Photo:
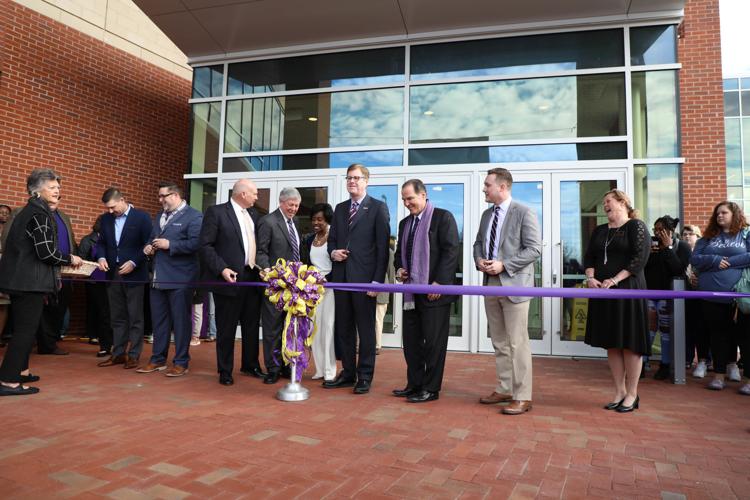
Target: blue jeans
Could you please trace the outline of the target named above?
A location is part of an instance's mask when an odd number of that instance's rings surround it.
[[[656,314],[656,330],[650,330],[650,343],[653,344],[657,330],[660,334],[661,344],[661,364],[671,364],[672,358],[670,325],[671,325],[673,310],[673,304],[671,300],[665,299],[659,300],[648,300],[649,314]]]

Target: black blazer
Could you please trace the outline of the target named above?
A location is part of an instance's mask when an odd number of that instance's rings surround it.
[[[431,284],[436,282],[442,285],[450,285],[454,284],[460,251],[460,244],[456,220],[451,213],[435,206],[428,234],[430,243],[430,261],[428,282]],[[398,270],[404,266],[401,260],[402,245],[408,243],[401,236],[404,232],[404,226],[411,223],[412,218],[410,214],[399,223],[399,237],[394,259],[394,268]],[[422,307],[436,307],[454,302],[459,298],[455,295],[443,295],[437,301],[428,301],[426,295],[415,295],[415,301]]]
[[[341,263],[334,260],[329,280],[335,282],[367,283],[374,282],[384,283],[389,253],[388,249],[389,237],[389,215],[387,207],[384,203],[367,195],[363,200],[350,227],[348,222],[351,199],[338,204],[335,209],[333,221],[329,231],[328,246],[328,254],[337,249],[348,249],[350,253],[348,258]]]
[[[239,222],[230,201],[226,203],[209,207],[204,214],[199,240],[199,255],[201,267],[201,281],[224,281],[221,275],[222,269],[229,268],[241,275],[245,265],[246,258],[242,240],[241,230]],[[208,287],[212,292],[222,295],[236,295],[239,287],[227,286]],[[248,211],[256,227],[256,236],[259,216],[254,208],[250,208]],[[250,280],[255,282],[260,280],[257,270],[252,270]]]
[[[276,261],[280,258],[291,261],[293,257],[286,218],[278,208],[276,210],[261,218],[256,228],[257,252],[257,264],[263,269],[271,267],[276,264]],[[298,227],[295,221],[293,221],[294,226],[298,236],[301,240]]]
[[[106,258],[109,268],[107,278],[112,279],[119,266],[128,261],[132,261],[136,266],[132,272],[121,277],[123,281],[149,281],[148,263],[143,249],[150,241],[152,225],[150,216],[144,211],[131,207],[125,222],[118,245],[116,239],[115,218],[110,212],[102,215],[100,237],[97,243],[97,259]]]

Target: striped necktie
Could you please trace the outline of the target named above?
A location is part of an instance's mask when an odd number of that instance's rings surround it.
[[[351,225],[354,217],[357,213],[359,204],[357,202],[353,201],[352,201],[349,214],[348,220],[348,224]]]
[[[296,232],[292,223],[291,219],[287,219],[288,230],[289,234],[289,240],[292,250],[292,261],[299,261],[300,259],[299,245],[297,239]]]
[[[413,221],[408,238],[407,243],[406,251],[407,261],[407,271],[411,271],[412,267],[413,248],[415,235],[420,218],[413,216]]]
[[[494,215],[490,233],[490,240],[489,242],[487,259],[494,260],[495,242],[497,234],[497,229],[499,218],[500,210],[500,206],[496,206],[494,209]]]

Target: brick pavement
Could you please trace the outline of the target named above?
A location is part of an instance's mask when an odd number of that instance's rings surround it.
[[[736,394],[737,383],[720,393],[705,390],[699,382],[691,380],[685,387],[647,379],[640,388],[642,409],[632,414],[617,414],[600,409],[610,395],[605,361],[538,358],[534,360],[535,407],[526,416],[500,416],[498,408],[478,405],[477,398],[493,389],[493,360],[486,355],[449,354],[441,400],[414,406],[389,395],[391,388],[403,386],[404,364],[400,350],[387,350],[379,356],[372,393],[355,397],[348,389],[326,390],[307,378],[304,383],[312,392],[311,400],[300,403],[282,403],[273,398],[276,388],[237,374],[234,387],[218,385],[212,343],[192,348],[193,362],[188,376],[174,379],[115,368],[97,368],[93,346],[70,341],[63,345],[73,353],[68,357],[33,356],[32,370],[41,376],[41,394],[19,398],[0,398],[0,495],[3,499],[64,497],[129,499],[150,498],[395,498],[590,498],[603,497],[680,499],[685,498],[750,498],[750,399]]]

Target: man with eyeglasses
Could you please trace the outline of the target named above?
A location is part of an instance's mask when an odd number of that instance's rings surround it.
[[[174,183],[164,182],[159,185],[158,199],[164,209],[156,215],[152,225],[151,240],[142,251],[153,260],[152,288],[150,292],[150,305],[154,340],[149,363],[136,369],[137,373],[150,373],[166,370],[171,333],[174,332],[175,350],[172,366],[166,372],[166,377],[177,377],[185,375],[188,371],[190,342],[192,331],[192,301],[193,289],[190,283],[197,281],[199,268],[198,259],[199,239],[203,216],[201,212],[189,206],[183,198],[182,189]]]
[[[101,367],[123,365],[127,369],[136,368],[142,350],[144,330],[144,282],[148,280],[148,269],[146,257],[143,252],[144,246],[150,241],[151,223],[148,213],[137,209],[128,203],[122,192],[118,188],[112,187],[103,192],[102,201],[107,212],[102,216],[100,237],[97,243],[97,250],[99,269],[107,273],[107,289],[110,306],[110,317],[113,334],[113,344],[110,358],[97,365]]]
[[[389,254],[389,216],[387,206],[382,202],[367,195],[369,172],[362,164],[352,164],[347,169],[346,186],[351,199],[336,205],[333,221],[329,231],[328,250],[333,262],[329,282],[384,283]],[[376,292],[352,292],[335,290],[335,337],[343,368],[342,372],[332,381],[324,381],[323,388],[354,387],[354,394],[364,394],[369,392],[373,376],[376,352],[375,324]],[[359,358],[357,361],[357,336],[359,336]]]

